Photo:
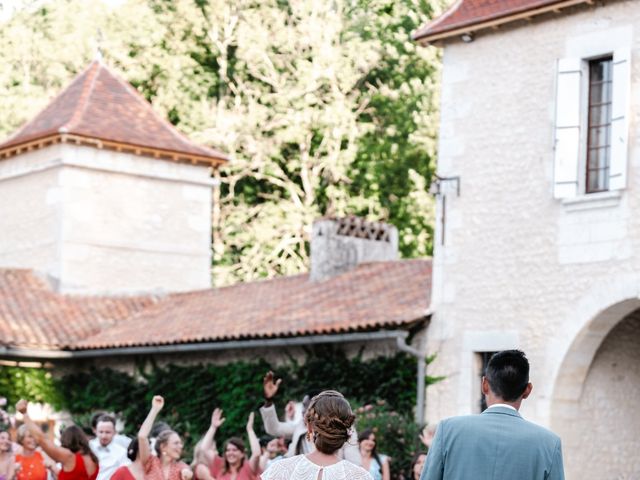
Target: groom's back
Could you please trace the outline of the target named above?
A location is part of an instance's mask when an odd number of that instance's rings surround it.
[[[479,415],[457,417],[446,420],[442,423],[439,434],[443,435],[446,460],[443,478],[447,480],[465,480],[469,479],[486,480],[542,480],[550,477],[555,455],[560,455],[560,439],[553,433],[521,418],[516,411],[503,407],[494,407]]]

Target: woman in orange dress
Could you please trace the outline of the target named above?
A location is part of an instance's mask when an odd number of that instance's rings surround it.
[[[150,449],[149,434],[158,414],[164,406],[164,399],[160,396],[154,396],[152,400],[152,406],[138,433],[139,460],[144,467],[144,479],[149,480],[191,480],[193,476],[192,472],[188,465],[180,460],[183,446],[180,436],[172,430],[165,430],[158,435],[154,446],[157,456],[152,455]]]
[[[17,442],[22,448],[21,453],[16,455],[15,460],[19,468],[16,473],[16,480],[47,480],[49,470],[56,478],[58,472],[55,464],[51,459],[43,457],[42,453],[36,450],[38,445],[35,438],[29,431],[26,425],[22,425],[18,428],[17,435]]]
[[[68,427],[61,433],[60,446],[55,445],[30,418],[27,412],[28,403],[24,400],[19,400],[15,409],[23,415],[24,425],[44,451],[48,455],[55,461],[61,464],[62,468],[58,475],[58,480],[96,480],[99,468],[98,459],[91,450],[87,439],[82,429],[74,425]]]

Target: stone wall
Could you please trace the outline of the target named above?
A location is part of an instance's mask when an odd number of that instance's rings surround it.
[[[568,445],[568,478],[605,478],[580,474],[571,466],[581,464],[588,454],[579,448],[575,431],[551,421],[558,403],[559,379],[568,379],[575,368],[577,385],[570,386],[579,397],[599,342],[629,311],[612,309],[597,328],[589,328],[602,312],[619,303],[637,297],[640,285],[640,217],[631,213],[640,208],[640,150],[638,143],[640,102],[640,5],[632,1],[615,1],[584,7],[494,31],[480,32],[472,43],[451,42],[444,47],[438,175],[461,177],[461,195],[447,194],[445,246],[436,238],[432,306],[435,312],[428,333],[428,350],[438,355],[429,374],[446,376],[446,380],[428,389],[427,415],[432,423],[448,416],[478,412],[478,352],[517,348],[525,350],[532,364],[533,395],[523,405],[522,414],[532,421],[558,429]],[[559,58],[585,55],[590,45],[613,49],[623,43],[632,50],[631,121],[627,188],[621,191],[579,196],[570,200],[553,199],[554,128],[556,65]],[[438,201],[437,235],[441,237],[442,200]],[[583,417],[571,420],[591,424],[591,412],[583,411]],[[631,457],[619,461],[632,469]]]
[[[154,291],[185,291],[210,287],[211,258],[210,247],[211,223],[211,182],[209,168],[142,157],[106,150],[64,144],[45,148],[0,162],[0,193],[12,201],[1,207],[0,225],[3,235],[0,245],[0,266],[32,268],[44,272],[57,284],[60,291],[68,293],[132,293]]]

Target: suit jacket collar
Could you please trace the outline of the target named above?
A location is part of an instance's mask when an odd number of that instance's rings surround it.
[[[520,418],[522,418],[518,411],[508,408],[499,406],[495,406],[497,407],[488,408],[483,411],[482,414],[503,414],[513,416]]]

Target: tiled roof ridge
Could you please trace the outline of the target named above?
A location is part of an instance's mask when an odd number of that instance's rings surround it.
[[[433,20],[429,23],[429,27],[432,28],[437,26],[444,21],[454,13],[456,12],[461,5],[465,0],[457,0],[451,4],[449,8],[441,15],[437,18]]]
[[[144,108],[149,109],[154,117],[162,126],[167,131],[181,142],[189,146],[195,147],[202,150],[221,155],[221,153],[216,150],[209,147],[200,145],[193,142],[181,132],[168,120],[160,116],[153,107],[151,102],[147,101],[138,90],[133,87],[129,82],[125,81],[118,75],[113,74],[106,67],[105,69],[115,80],[132,94],[132,95]]]
[[[427,42],[443,40],[462,33],[468,28],[470,32],[485,28],[494,27],[527,17],[529,12],[533,15],[538,15],[586,3],[592,3],[588,0],[456,0],[441,16],[425,24],[412,34],[412,38],[417,41]]]
[[[86,73],[88,76],[83,85],[83,89],[78,100],[78,104],[70,120],[59,129],[59,133],[64,133],[69,132],[81,122],[89,104],[89,100],[94,90],[96,82],[103,64],[98,60],[94,60],[85,71],[83,71],[77,78],[82,78]]]

